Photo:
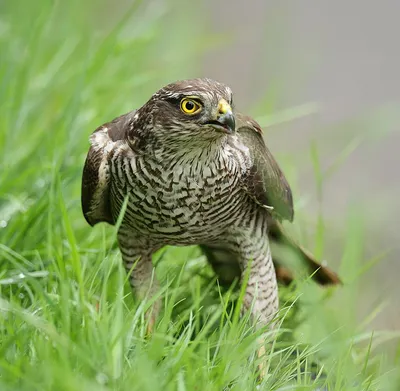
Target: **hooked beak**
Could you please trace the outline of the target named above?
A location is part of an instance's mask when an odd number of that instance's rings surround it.
[[[210,121],[207,123],[211,125],[217,130],[229,134],[234,133],[235,129],[235,118],[232,111],[231,107],[225,99],[221,99],[219,102],[217,115],[215,120]]]

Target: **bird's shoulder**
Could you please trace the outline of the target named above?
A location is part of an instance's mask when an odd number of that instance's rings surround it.
[[[236,127],[237,131],[243,131],[247,128],[250,129],[257,134],[262,135],[263,133],[262,129],[258,122],[250,116],[247,115],[242,113],[238,113],[235,115],[236,123]]]
[[[257,203],[269,210],[274,217],[280,220],[286,219],[292,221],[294,216],[294,212],[292,192],[289,184],[282,170],[270,151],[265,142],[264,135],[261,127],[256,120],[247,115],[238,113],[236,116],[236,134],[241,143],[248,148],[251,160],[251,164],[247,171],[243,181],[244,188]]]
[[[136,129],[135,125],[135,121],[137,110],[134,110],[122,115],[121,115],[106,123],[105,123],[94,130],[90,137],[90,141],[91,145],[98,148],[103,148],[112,145],[112,143],[117,143],[128,142],[128,134],[134,133]]]

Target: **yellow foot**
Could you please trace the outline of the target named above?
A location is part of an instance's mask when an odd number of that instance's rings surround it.
[[[265,346],[263,345],[258,349],[257,354],[258,358],[260,361],[258,365],[259,374],[258,376],[260,381],[262,381],[265,377],[266,366],[265,363]]]
[[[153,333],[155,329],[156,317],[154,311],[150,311],[152,312],[146,314],[145,318],[147,321],[146,333],[146,337],[150,337]]]

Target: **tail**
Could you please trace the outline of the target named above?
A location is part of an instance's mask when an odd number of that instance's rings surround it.
[[[283,229],[280,223],[274,220],[269,223],[269,238],[271,243],[275,242],[277,245],[286,247],[293,251],[298,257],[311,276],[314,281],[323,286],[332,285],[341,285],[342,283],[337,274],[332,270],[326,266],[324,266],[316,260],[310,252],[294,241]],[[278,280],[284,284],[288,284],[293,280],[293,276],[289,269],[282,265],[277,254],[272,253],[272,255]]]

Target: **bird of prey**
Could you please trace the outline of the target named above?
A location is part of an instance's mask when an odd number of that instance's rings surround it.
[[[294,212],[291,189],[282,171],[266,146],[260,126],[251,118],[235,111],[232,90],[222,83],[206,78],[199,78],[174,82],[160,89],[140,108],[123,115],[97,128],[90,137],[91,144],[83,170],[82,187],[82,209],[87,222],[92,226],[103,221],[115,225],[122,209],[126,205],[118,232],[118,243],[125,267],[130,273],[130,282],[139,299],[156,292],[159,283],[153,278],[152,254],[165,245],[183,246],[199,244],[221,281],[229,284],[237,278],[242,283],[248,266],[250,266],[242,310],[250,310],[254,319],[261,325],[269,324],[278,310],[278,291],[277,278],[287,282],[293,277],[271,254],[270,240],[287,244],[298,253],[304,264],[304,268],[320,284],[337,284],[340,280],[334,272],[320,264],[304,249],[287,236],[281,225],[282,220],[293,221]],[[148,319],[151,331],[160,309],[160,303],[156,302]]]

